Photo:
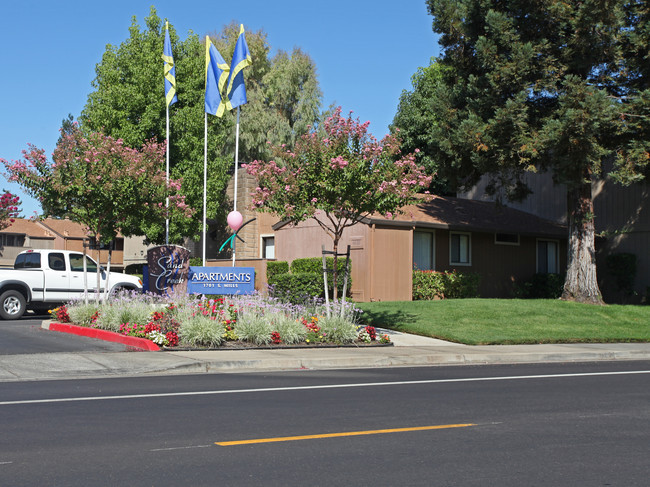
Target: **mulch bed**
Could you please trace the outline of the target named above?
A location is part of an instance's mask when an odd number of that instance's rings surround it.
[[[201,351],[224,350],[264,350],[297,349],[311,349],[334,348],[357,348],[380,347],[393,346],[393,342],[387,343],[381,343],[378,341],[368,343],[364,342],[355,342],[346,344],[317,343],[313,344],[301,343],[289,345],[285,344],[256,345],[250,342],[234,341],[225,341],[218,347],[211,348],[191,347],[160,347],[166,351]]]

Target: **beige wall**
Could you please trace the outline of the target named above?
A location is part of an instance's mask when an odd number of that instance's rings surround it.
[[[370,289],[369,301],[399,301],[412,299],[413,239],[413,229],[409,227],[379,227],[373,226],[371,252]]]

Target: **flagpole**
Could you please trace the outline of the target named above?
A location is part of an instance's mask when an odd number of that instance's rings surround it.
[[[169,245],[169,168],[170,164],[169,143],[170,139],[169,114],[169,104],[167,104],[166,109],[166,134],[167,138],[166,151],[166,210],[166,233],[165,231],[166,240],[165,238],[166,245]]]
[[[240,118],[240,108],[238,105],[237,109],[236,132],[235,160],[235,167],[234,190],[234,207],[233,211],[237,211],[237,204],[238,182],[238,158],[239,140]],[[233,253],[233,257],[232,266],[235,267],[235,260],[236,256],[235,247],[236,243],[234,238],[232,244]]]
[[[203,266],[206,267],[206,225],[207,203],[207,137],[208,133],[207,126],[207,112],[205,113],[204,136],[204,172],[203,195],[203,231],[202,236]]]

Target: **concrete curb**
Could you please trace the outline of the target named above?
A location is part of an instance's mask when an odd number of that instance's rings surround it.
[[[48,330],[60,332],[123,344],[134,348],[149,351],[159,351],[162,349],[150,340],[143,338],[129,336],[105,330],[69,324],[50,322],[44,322],[41,327]]]

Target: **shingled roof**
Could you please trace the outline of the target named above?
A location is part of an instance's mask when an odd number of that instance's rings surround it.
[[[18,218],[6,228],[2,230],[2,233],[15,234],[21,234],[35,238],[49,238],[54,239],[55,237],[54,233],[48,230],[33,220]]]
[[[405,225],[428,228],[436,228],[460,231],[515,233],[523,235],[529,235],[555,237],[567,237],[567,227],[561,224],[535,216],[535,215],[494,203],[452,197],[434,196],[430,201],[404,207],[401,214],[392,219],[376,214],[364,221],[380,225],[390,224]]]

